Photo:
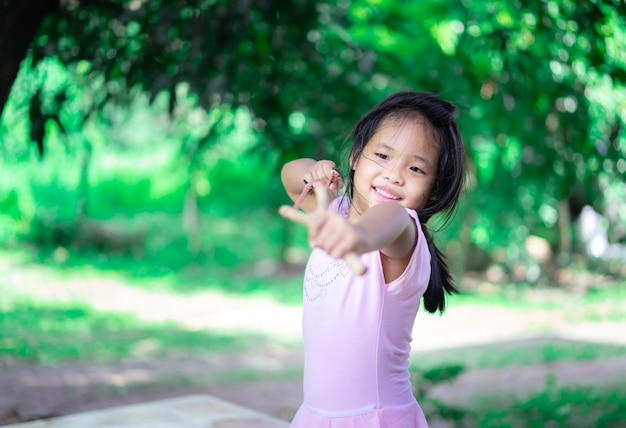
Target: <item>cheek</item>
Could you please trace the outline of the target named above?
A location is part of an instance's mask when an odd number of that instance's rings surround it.
[[[433,179],[433,181],[429,186],[427,192],[425,192],[425,194],[428,198],[428,200],[435,200],[437,199],[436,184],[436,183]]]

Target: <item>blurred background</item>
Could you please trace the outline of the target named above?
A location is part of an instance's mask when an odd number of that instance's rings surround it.
[[[288,202],[278,175],[283,163],[298,157],[331,158],[345,167],[345,141],[358,118],[386,95],[402,89],[431,91],[455,103],[471,170],[455,220],[435,234],[450,263],[462,294],[451,298],[445,316],[418,315],[412,367],[418,398],[431,418],[449,426],[616,426],[626,419],[626,311],[626,14],[626,2],[618,0],[569,1],[368,0],[314,1],[7,0],[0,4],[0,153],[0,392],[0,423],[21,421],[183,392],[208,391],[289,420],[300,400],[281,388],[298,384],[301,374],[299,320],[302,269],[308,254],[304,230],[276,216],[278,206]],[[249,400],[236,385],[259,386],[272,404]],[[506,387],[533,378],[535,383],[504,394]],[[481,401],[475,397],[477,389],[492,397]],[[79,371],[81,381],[65,376]],[[492,379],[509,379],[500,387]]]

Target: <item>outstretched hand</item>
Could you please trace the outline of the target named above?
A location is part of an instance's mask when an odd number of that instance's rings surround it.
[[[334,233],[333,227],[328,227],[330,212],[327,211],[329,204],[328,189],[319,185],[315,192],[316,196],[317,204],[316,210],[312,213],[304,213],[292,207],[286,206],[280,207],[279,211],[280,215],[287,219],[308,226],[310,235],[314,235],[327,244],[319,246],[328,252],[328,248],[334,248],[333,253],[342,252],[340,247],[343,242],[341,234]],[[366,268],[361,261],[356,253],[352,251],[343,253],[343,259],[355,274],[361,275],[366,272]],[[317,242],[312,241],[311,246],[317,246]]]

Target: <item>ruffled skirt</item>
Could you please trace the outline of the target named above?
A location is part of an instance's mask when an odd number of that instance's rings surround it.
[[[305,405],[301,405],[292,422],[289,428],[429,428],[423,412],[419,405],[416,401],[404,406],[380,408],[356,415],[335,417],[323,416],[312,411]]]

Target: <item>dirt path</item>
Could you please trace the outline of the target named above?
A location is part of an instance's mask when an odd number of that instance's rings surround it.
[[[478,370],[471,370],[462,374],[452,384],[441,384],[430,390],[430,397],[439,399],[451,405],[462,407],[474,404],[485,398],[497,397],[501,399],[503,395],[510,397],[525,398],[543,390],[549,379],[555,387],[569,386],[592,387],[600,385],[607,387],[614,387],[623,385],[626,380],[626,356],[597,361],[576,362],[568,361],[529,366],[508,366],[504,368],[490,368]]]
[[[0,424],[29,420],[191,394],[209,394],[287,420],[292,417],[301,401],[301,377],[297,374],[302,356],[298,348],[268,348],[249,354],[230,354],[208,359],[185,359],[161,361],[151,360],[140,360],[106,364],[65,364],[50,367],[21,365],[0,368]],[[573,385],[586,386],[623,384],[626,371],[626,351],[624,356],[599,361],[567,362],[529,366],[513,366],[466,371],[453,382],[441,384],[430,390],[429,396],[455,406],[468,406],[482,397],[497,396],[524,397],[542,391],[549,376],[553,376],[556,385]],[[241,382],[220,380],[237,374],[242,369],[259,371],[259,380]],[[267,372],[263,367],[275,367],[278,361],[283,370],[297,373],[291,377],[280,374],[280,370]]]
[[[30,366],[22,365],[0,368],[0,424],[52,417],[72,413],[177,396],[201,393],[213,395],[284,419],[292,417],[301,400],[301,378],[297,376],[289,378],[268,375],[257,368],[262,379],[257,381],[225,382],[217,378],[230,375],[236,376],[243,366],[250,370],[249,360],[254,360],[256,365],[261,366],[265,363],[272,363],[275,357],[269,349],[253,354],[231,354],[209,359],[185,359],[161,361],[151,360],[138,360],[104,364],[100,363],[90,364],[67,363],[55,366]],[[282,361],[287,369],[291,363],[297,368],[301,360],[301,356],[295,349],[287,355],[283,354]]]

